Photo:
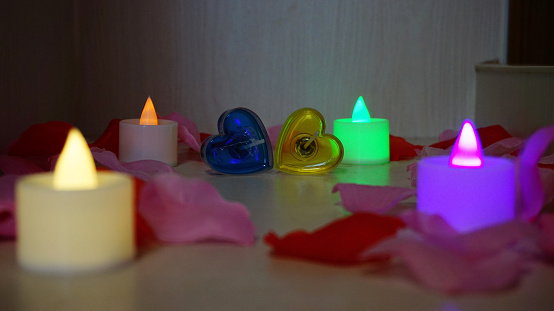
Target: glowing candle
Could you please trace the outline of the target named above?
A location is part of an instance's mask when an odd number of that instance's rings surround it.
[[[417,210],[430,214],[439,214],[461,233],[508,221],[513,219],[515,215],[515,171],[513,163],[509,160],[503,158],[483,156],[480,140],[474,126],[470,120],[465,120],[461,130],[449,156],[440,156],[423,158],[418,164],[417,197]]]
[[[173,166],[177,165],[177,122],[169,120],[157,119],[156,113],[151,99],[148,97],[140,119],[129,119],[120,121],[119,135],[119,159],[123,162],[129,162],[148,159],[161,161]]]
[[[54,173],[45,173],[28,175],[18,180],[16,187],[17,221],[17,258],[20,265],[34,271],[50,273],[72,273],[94,271],[123,263],[132,259],[135,255],[134,232],[133,189],[131,178],[124,174],[113,172],[96,172],[93,159],[85,140],[77,129],[72,129],[69,133],[66,143],[56,165]]]
[[[389,137],[389,122],[387,119],[371,118],[367,108],[362,97],[360,95],[353,110],[352,118],[344,119],[338,119],[334,121],[334,134],[342,142],[344,149],[344,155],[343,162],[353,164],[381,164],[390,162]]]

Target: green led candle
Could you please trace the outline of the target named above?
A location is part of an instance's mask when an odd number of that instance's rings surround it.
[[[344,149],[343,163],[356,164],[381,164],[390,162],[389,139],[389,122],[387,119],[375,118],[371,118],[367,108],[361,95],[357,101],[353,111],[352,118],[344,119],[338,119],[334,121],[334,135],[342,142]]]

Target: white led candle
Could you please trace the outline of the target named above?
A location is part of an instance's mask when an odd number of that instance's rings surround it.
[[[121,264],[132,259],[135,254],[134,227],[133,187],[131,178],[124,174],[113,172],[96,172],[93,159],[85,140],[77,129],[71,129],[65,145],[54,172],[29,175],[19,179],[16,186],[17,222],[17,258],[20,265],[29,270],[48,273],[73,273],[93,271]]]
[[[123,162],[129,162],[148,159],[162,161],[174,167],[177,163],[177,124],[175,121],[158,119],[151,99],[148,97],[140,119],[129,119],[120,121],[119,130],[119,159]]]

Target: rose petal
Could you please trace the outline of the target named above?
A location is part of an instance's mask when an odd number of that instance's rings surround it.
[[[554,169],[544,168],[539,168],[539,172],[541,180],[541,182],[544,192],[544,200],[543,205],[546,205],[554,201]]]
[[[0,155],[0,171],[7,175],[9,174],[18,175],[28,174],[42,172],[45,171],[34,163],[28,160],[21,157],[2,155]]]
[[[444,130],[441,134],[440,133],[438,138],[439,142],[445,141],[457,138],[458,132],[454,130],[448,129],[446,130]]]
[[[64,146],[67,134],[73,126],[69,123],[58,121],[53,121],[34,125],[33,125],[23,132],[12,144],[8,150],[8,155],[15,156],[20,156],[33,163],[45,171],[49,169],[50,165],[48,160],[51,156],[59,154]]]
[[[249,211],[240,203],[228,202],[223,199],[212,185],[205,181],[197,179],[189,179],[172,174],[162,174],[155,177],[143,187],[139,203],[139,211],[152,228],[156,236],[160,241],[172,243],[189,243],[213,240],[248,245],[254,243],[255,229],[249,217]]]
[[[427,235],[431,235],[442,236],[450,237],[458,235],[458,232],[445,221],[441,216],[437,215],[429,215],[425,213],[421,213],[415,210],[411,210],[401,214],[400,217],[407,225],[411,229],[416,232]]]
[[[198,152],[200,151],[200,146],[201,142],[200,138],[200,134],[196,125],[194,122],[182,115],[176,112],[174,112],[162,118],[164,119],[174,121],[178,123],[178,138],[184,142],[188,145],[194,150]]]
[[[98,139],[94,142],[88,145],[91,148],[95,147],[107,150],[113,152],[117,157],[119,153],[119,124],[122,119],[112,119],[109,123],[107,127]]]
[[[432,146],[424,146],[421,151],[420,150],[419,156],[423,157],[434,156],[449,155],[451,151],[451,146],[445,149],[430,147]]]
[[[112,170],[122,172],[136,177],[142,180],[147,181],[156,175],[166,173],[174,173],[175,171],[171,166],[161,161],[149,160],[143,160],[125,163],[121,163],[113,152],[107,151],[94,147],[90,149],[93,157],[97,162]],[[53,161],[53,165],[55,165],[55,161]]]
[[[554,258],[554,214],[542,214],[538,219],[537,223],[538,227],[541,231],[542,236],[539,244],[544,251],[551,257]]]
[[[519,279],[523,266],[523,261],[517,253],[510,250],[502,251],[476,260],[462,256],[458,253],[449,249],[437,246],[416,236],[408,234],[399,234],[397,237],[387,240],[373,248],[363,254],[363,258],[370,258],[374,256],[396,255],[409,270],[416,280],[425,286],[443,292],[452,293],[475,292],[505,288],[513,284]]]
[[[520,149],[524,143],[524,139],[516,137],[511,137],[499,141],[494,143],[483,149],[483,153],[488,156],[495,156],[499,157],[511,154],[513,152]]]
[[[517,251],[522,257],[531,258],[538,256],[540,251],[537,245],[540,238],[540,232],[535,225],[521,221],[512,221],[501,224],[480,229],[469,233],[456,235],[452,237],[442,236],[427,236],[428,240],[438,245],[455,251],[466,257],[479,258],[485,256],[489,256],[507,249]]]
[[[53,121],[34,125],[33,125],[23,132],[11,147],[8,153],[9,155],[30,156],[49,156],[59,154],[64,146],[67,134],[73,126],[69,123],[58,121]]]
[[[369,247],[386,238],[392,236],[401,228],[405,226],[401,220],[395,217],[378,215],[371,213],[356,213],[332,222],[321,228],[311,233],[301,230],[292,232],[280,238],[273,232],[268,233],[265,237],[265,243],[271,246],[274,254],[278,255],[289,256],[313,260],[338,264],[354,264],[361,263],[360,256],[361,252]]]
[[[0,177],[0,237],[7,238],[11,238],[15,237],[16,232],[15,213],[15,205],[14,201],[15,193],[15,182],[19,176],[15,175],[5,175]]]
[[[491,125],[493,126],[484,127],[477,129],[480,140],[483,148],[485,148],[492,144],[501,140],[506,139],[512,137],[502,126],[498,125]],[[454,144],[457,138],[457,134],[456,136],[448,140],[440,141],[434,144],[430,145],[430,147],[444,149],[446,149]]]
[[[474,231],[463,234],[459,233],[453,228],[441,217],[437,215],[429,215],[415,211],[404,212],[400,217],[410,229],[421,234],[422,238],[426,239],[437,245],[454,250],[466,256],[482,256],[497,252],[507,248],[511,248],[525,254],[532,256],[536,256],[539,252],[536,246],[540,237],[540,233],[536,226],[527,222],[518,221],[518,220],[487,227]]]
[[[389,139],[390,145],[389,143],[390,155],[390,161],[397,161],[409,159],[416,157],[418,154],[416,150],[420,150],[424,147],[420,145],[414,145],[406,141],[404,138],[391,135],[389,135]]]
[[[409,171],[410,178],[409,176],[410,182],[410,186],[412,187],[416,187],[417,185],[417,162],[407,165],[406,170],[408,173]]]
[[[332,191],[333,193],[339,191],[341,196],[343,206],[350,212],[367,212],[384,213],[392,208],[401,201],[415,195],[416,194],[416,190],[412,188],[394,187],[386,186],[374,186],[354,184],[339,184],[341,183],[335,185]]]
[[[274,149],[279,137],[279,135],[283,125],[281,124],[279,125],[275,125],[268,128],[267,127],[267,132],[273,149]]]
[[[554,154],[551,154],[551,155],[543,157],[539,160],[539,163],[542,164],[554,164]]]
[[[518,216],[526,220],[530,220],[536,217],[544,205],[545,192],[541,183],[540,173],[537,164],[549,145],[554,139],[554,126],[548,126],[538,130],[526,141],[525,146],[519,157],[519,174],[520,192]]]

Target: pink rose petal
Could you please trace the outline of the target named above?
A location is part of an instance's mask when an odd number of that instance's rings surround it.
[[[537,245],[541,235],[537,227],[532,224],[518,220],[488,227],[475,231],[450,237],[442,236],[426,236],[427,240],[432,242],[436,245],[453,250],[466,257],[479,258],[493,255],[508,249],[515,251],[523,258],[533,258],[539,255],[540,251]]]
[[[451,147],[450,147],[446,149],[436,148],[428,146],[424,146],[421,151],[420,150],[419,156],[424,157],[432,156],[449,155],[451,151]]]
[[[407,165],[406,170],[407,171],[409,172],[410,176],[410,183],[411,187],[416,187],[417,185],[417,162]]]
[[[150,180],[153,176],[164,173],[173,173],[175,172],[173,168],[167,164],[159,161],[151,160],[143,160],[125,163],[121,163],[113,152],[94,147],[90,149],[93,157],[97,162],[112,170],[122,172],[136,177],[142,180],[146,181]]]
[[[354,184],[342,184],[340,183],[335,185],[332,191],[333,193],[339,191],[341,196],[343,206],[350,212],[365,212],[384,213],[393,208],[399,202],[416,194],[416,190],[412,188],[374,186]]]
[[[439,142],[445,141],[456,138],[458,134],[458,132],[454,130],[448,129],[439,134],[438,138]]]
[[[554,170],[552,169],[543,168],[539,168],[539,172],[542,186],[544,190],[544,200],[543,205],[545,205],[551,203],[554,199]]]
[[[267,129],[268,135],[273,149],[274,149],[279,137],[279,135],[283,125],[281,124],[279,125],[275,125],[268,128]]]
[[[484,154],[490,156],[495,156],[499,157],[503,156],[508,155],[513,152],[520,149],[524,142],[524,139],[516,137],[511,137],[499,141],[490,145],[482,150]]]
[[[411,229],[416,232],[427,235],[435,235],[439,236],[450,237],[458,235],[458,232],[447,223],[441,216],[437,215],[430,215],[423,213],[421,213],[416,210],[411,210],[401,214],[400,217],[407,225]]]
[[[531,220],[538,215],[544,204],[545,192],[541,183],[540,173],[537,164],[549,145],[554,139],[554,126],[549,126],[540,129],[533,134],[526,142],[523,151],[519,157],[519,178],[520,188],[519,209],[518,213],[521,218],[527,220]]]
[[[536,226],[529,223],[518,221],[509,222],[464,234],[457,234],[437,217],[415,212],[406,213],[401,217],[409,228],[416,231],[404,230],[395,237],[367,250],[361,257],[366,258],[381,255],[390,255],[398,257],[406,265],[417,281],[428,287],[447,293],[460,293],[493,290],[507,287],[516,282],[522,274],[524,261],[540,257],[541,251],[538,247],[538,242],[541,238],[541,233]],[[554,219],[549,219],[546,227],[554,232]],[[550,248],[553,244],[544,244]]]
[[[150,160],[143,160],[125,163],[120,163],[114,153],[96,148],[91,148],[91,151],[95,160],[99,163],[113,170],[129,174],[142,180],[147,181],[156,175],[166,173],[175,173],[174,169],[169,165],[160,161]]]
[[[425,240],[421,240],[418,236],[399,234],[396,238],[390,239],[371,249],[362,256],[366,258],[384,254],[391,254],[397,256],[407,267],[416,280],[425,286],[441,292],[452,293],[463,293],[484,291],[505,288],[513,284],[518,280],[523,268],[523,261],[517,252],[506,250],[476,259],[469,257],[461,256],[458,252],[432,244]]]
[[[21,157],[16,156],[0,155],[0,170],[6,175],[10,174],[19,175],[43,172],[44,170],[32,162]]]
[[[205,181],[197,179],[188,179],[174,174],[163,174],[155,177],[143,187],[138,206],[139,211],[152,228],[158,239],[164,242],[175,243],[189,243],[212,240],[248,245],[254,243],[255,230],[249,216],[248,210],[240,203],[228,202],[223,199],[212,185]]]
[[[551,155],[543,157],[540,159],[539,163],[544,164],[554,164],[554,154],[551,154]]]
[[[4,237],[11,238],[15,237],[16,232],[15,213],[15,205],[14,201],[15,193],[15,182],[19,176],[15,175],[5,175],[0,177],[0,237]]]
[[[95,161],[103,166],[112,170],[128,174],[144,181],[147,181],[156,175],[166,173],[175,173],[174,168],[164,162],[153,160],[142,160],[123,163],[119,161],[117,157],[113,152],[95,147],[89,148]],[[51,166],[50,170],[54,170],[59,155],[51,157]]]
[[[554,259],[554,214],[544,214],[539,217],[537,222],[538,226],[541,231],[542,235],[539,244],[544,251],[551,257]]]
[[[201,144],[199,131],[195,123],[189,119],[182,115],[176,112],[174,112],[162,118],[164,119],[174,121],[178,123],[178,138],[184,142],[188,145],[194,150],[198,152],[200,151],[200,144]]]

